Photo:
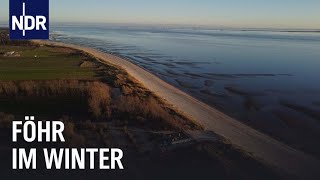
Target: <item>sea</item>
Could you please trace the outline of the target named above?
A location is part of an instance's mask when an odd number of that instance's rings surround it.
[[[170,84],[213,107],[258,130],[294,147],[320,157],[320,145],[319,141],[320,135],[320,30],[290,30],[268,29],[240,29],[192,27],[124,25],[112,24],[58,24],[51,27],[51,41],[70,43],[91,47],[101,51],[119,56],[149,71]]]

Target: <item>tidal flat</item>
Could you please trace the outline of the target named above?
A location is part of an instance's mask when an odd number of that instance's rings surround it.
[[[147,89],[121,68],[105,63],[83,52],[73,49],[35,44],[27,41],[13,42],[6,39],[7,31],[1,30],[0,61],[0,122],[1,160],[0,167],[3,171],[3,177],[31,177],[37,177],[34,173],[26,171],[17,172],[13,173],[8,165],[11,161],[11,150],[13,145],[10,141],[11,121],[22,119],[27,114],[36,115],[37,119],[58,120],[63,121],[66,127],[66,143],[41,144],[20,142],[14,145],[28,148],[35,147],[59,147],[66,148],[97,147],[114,147],[121,148],[124,153],[124,170],[120,172],[116,171],[49,171],[39,167],[38,171],[49,175],[53,178],[95,177],[99,179],[106,177],[113,179],[148,179],[181,178],[185,179],[196,178],[241,179],[271,178],[276,179],[280,176],[270,167],[256,160],[248,154],[230,144],[217,134],[210,133],[214,141],[199,140],[193,139],[188,132],[206,133],[203,128],[167,104]]]

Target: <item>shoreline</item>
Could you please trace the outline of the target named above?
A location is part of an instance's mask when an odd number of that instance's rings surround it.
[[[212,131],[223,137],[233,145],[243,150],[257,159],[283,173],[295,176],[301,179],[320,175],[316,168],[320,165],[319,161],[313,157],[296,150],[261,133],[248,126],[243,124],[236,120],[207,105],[165,82],[159,78],[147,71],[122,58],[109,54],[104,53],[94,49],[75,45],[48,41],[32,41],[36,43],[52,46],[66,47],[82,51],[98,59],[102,62],[108,63],[119,67],[123,69],[137,80],[144,86],[166,102],[167,104],[172,105],[174,109],[201,125],[205,130]]]

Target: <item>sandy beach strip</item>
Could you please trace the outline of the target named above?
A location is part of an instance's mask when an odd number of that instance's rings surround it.
[[[72,48],[82,51],[91,55],[102,61],[121,67],[148,89],[153,92],[167,103],[172,106],[178,111],[182,113],[206,129],[204,130],[212,131],[220,135],[229,141],[230,143],[246,152],[258,160],[272,167],[279,172],[297,177],[299,179],[311,179],[316,177],[320,177],[320,172],[318,168],[320,167],[320,161],[317,159],[300,151],[294,149],[264,134],[259,132],[248,126],[205,104],[167,83],[146,70],[133,64],[125,59],[90,48],[70,44],[48,41],[32,41],[39,44],[64,47]]]

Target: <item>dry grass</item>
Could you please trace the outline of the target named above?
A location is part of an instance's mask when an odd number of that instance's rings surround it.
[[[168,109],[161,103],[156,99],[154,97],[150,96],[146,98],[141,98],[137,96],[120,96],[116,103],[115,108],[119,111],[123,113],[131,114],[133,118],[134,117],[143,117],[147,119],[152,120],[168,123],[174,127],[181,128],[195,128],[195,126],[181,117],[173,111],[171,111]]]
[[[81,63],[80,66],[82,68],[95,68],[98,66],[96,64],[90,61],[85,61]]]
[[[121,87],[121,89],[123,94],[125,95],[129,95],[133,94],[134,90],[128,86],[124,85]]]
[[[109,117],[111,114],[110,103],[111,101],[110,90],[109,86],[106,85],[98,82],[94,82],[89,86],[88,91],[88,96],[89,94],[88,101],[89,109],[93,114],[96,118],[103,117]]]
[[[51,80],[49,81],[16,81],[18,82],[10,81],[0,82],[0,97],[10,98],[29,97],[35,98],[46,97],[69,98],[83,98],[84,102],[87,101],[86,105],[88,111],[92,117],[98,120],[102,120],[118,118],[122,119],[125,122],[136,120],[143,123],[145,122],[155,127],[158,125],[165,125],[161,127],[175,127],[181,129],[199,128],[191,122],[168,107],[153,95],[144,90],[138,86],[134,87],[130,84],[121,86],[122,94],[119,96],[112,99],[111,94],[111,89],[107,84],[97,81],[65,80]]]
[[[56,80],[54,81],[33,81],[11,82],[4,82],[0,83],[0,95],[10,97],[20,96],[39,97],[59,96],[66,97],[64,96],[82,97],[86,97],[88,101],[88,110],[92,113],[94,117],[99,118],[111,117],[111,100],[110,87],[102,82],[87,82],[76,80]],[[151,97],[142,99],[138,96],[121,96],[115,103],[114,108],[122,112],[133,114],[140,115],[144,117],[154,119],[167,120],[172,119],[171,115],[161,106],[155,98]],[[127,91],[131,91],[130,90],[129,86]],[[130,94],[129,92],[123,94]]]
[[[0,96],[11,97],[19,97],[23,96],[36,97],[83,97],[87,98],[88,102],[88,109],[96,118],[107,117],[111,115],[110,105],[111,99],[109,86],[101,82],[88,82],[76,80],[55,80],[53,81],[32,81],[12,82],[12,81],[0,83]]]
[[[9,97],[14,96],[63,96],[61,95],[70,96],[87,96],[91,91],[93,94],[92,89],[97,89],[101,88],[106,89],[109,91],[108,86],[101,82],[93,81],[69,80],[54,80],[52,81],[21,81],[17,82],[11,81],[0,82],[0,95]],[[102,95],[101,94],[96,95]]]

